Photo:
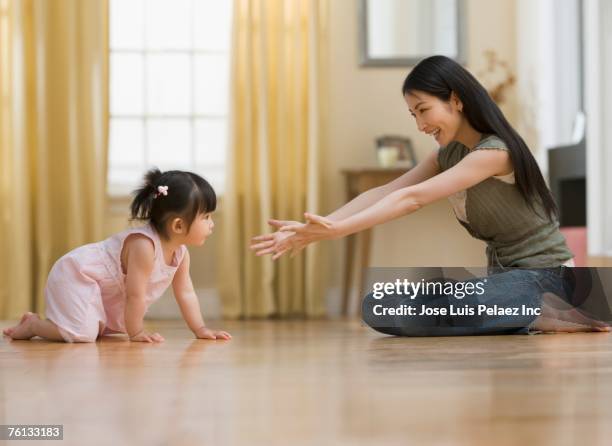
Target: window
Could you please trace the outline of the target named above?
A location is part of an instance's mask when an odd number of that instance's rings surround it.
[[[551,42],[553,59],[554,104],[550,111],[553,115],[554,125],[555,145],[574,144],[578,142],[574,138],[573,131],[577,123],[577,116],[582,114],[584,109],[583,90],[583,77],[582,30],[582,0],[557,0],[551,9],[554,37]]]
[[[227,136],[227,122],[229,87],[229,60],[232,0],[110,0],[110,118],[108,183],[110,195],[124,195],[138,185],[146,168],[157,166],[162,170],[175,169],[191,170],[205,176],[218,191],[223,187]]]

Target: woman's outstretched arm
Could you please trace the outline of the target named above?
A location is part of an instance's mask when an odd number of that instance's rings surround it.
[[[371,189],[363,193],[330,214],[326,218],[332,221],[340,221],[369,207],[395,191],[424,181],[434,176],[439,173],[439,165],[437,159],[439,150],[435,150],[415,167],[396,179],[382,186]],[[276,247],[293,234],[285,232],[274,232],[276,233],[265,234],[257,236],[252,239],[251,249],[255,251],[258,256],[269,254],[274,252],[278,253]],[[271,219],[267,222],[276,229],[293,224],[298,224],[300,222]]]
[[[492,176],[506,173],[510,164],[509,156],[507,151],[478,151],[471,153],[453,167],[423,182],[394,191],[372,205],[363,210],[338,221],[334,221],[328,218],[306,213],[307,223],[294,224],[281,227],[282,232],[286,231],[294,234],[278,244],[274,252],[275,258],[290,249],[301,250],[307,245],[314,242],[327,239],[336,239],[374,226],[411,213],[430,203],[449,196],[455,193],[469,188]]]
[[[439,150],[435,150],[413,168],[398,178],[382,186],[371,189],[363,193],[330,214],[326,218],[332,221],[339,221],[357,213],[369,207],[391,193],[406,187],[420,183],[438,174],[440,170],[437,159]]]

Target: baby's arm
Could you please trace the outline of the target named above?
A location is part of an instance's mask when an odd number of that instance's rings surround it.
[[[128,237],[124,245],[125,255],[127,268],[126,287],[126,291],[127,299],[124,316],[127,333],[131,341],[152,342],[161,342],[165,339],[156,333],[150,334],[145,332],[143,326],[143,320],[146,309],[146,304],[145,300],[147,284],[154,266],[154,247],[151,240],[144,236],[135,234]]]
[[[177,271],[173,280],[173,289],[175,297],[185,321],[196,337],[202,339],[231,339],[231,335],[224,331],[215,331],[206,327],[202,318],[199,302],[192,283],[189,272],[190,264],[190,256],[188,251],[187,251],[182,262]]]

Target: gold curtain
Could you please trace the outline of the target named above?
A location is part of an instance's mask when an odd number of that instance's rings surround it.
[[[106,187],[108,100],[108,0],[0,0],[0,213],[3,224],[0,233],[0,319],[16,318],[24,311],[32,310],[40,312],[44,310],[43,289],[48,272],[54,261],[67,251],[79,245],[99,239],[103,233]]]
[[[328,0],[234,0],[234,15],[231,92],[231,123],[227,186],[221,205],[223,220],[221,227],[223,246],[220,289],[222,297],[224,317],[317,316],[324,314],[323,283],[320,246],[311,246],[293,259],[284,257],[273,263],[269,257],[259,259],[248,248],[251,236],[269,232],[268,217],[303,221],[303,211],[320,212],[321,156],[325,139],[324,129],[327,67],[326,59]]]

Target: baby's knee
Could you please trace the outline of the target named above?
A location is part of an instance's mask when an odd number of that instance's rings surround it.
[[[61,334],[65,341],[71,343],[92,343],[96,341],[100,333],[98,324],[94,325],[82,327],[76,332],[69,331],[58,327]]]
[[[96,336],[86,335],[81,335],[77,337],[75,337],[72,341],[72,342],[77,343],[92,343],[96,342],[97,338],[97,334]]]

